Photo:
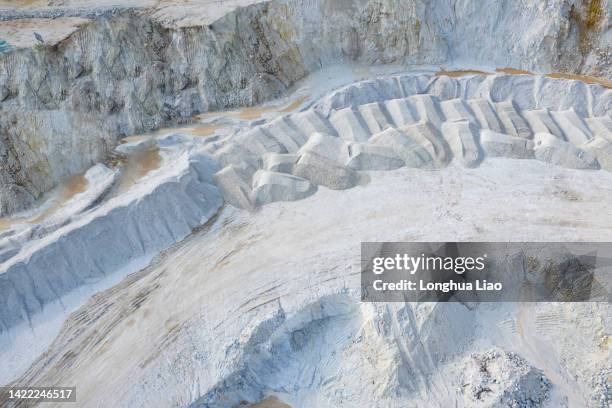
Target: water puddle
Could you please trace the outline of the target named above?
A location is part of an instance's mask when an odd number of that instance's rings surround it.
[[[19,223],[37,224],[43,222],[58,211],[62,206],[76,195],[85,191],[87,188],[88,183],[84,172],[74,175],[68,176],[53,190],[47,195],[51,198],[46,199],[40,206],[39,211],[35,211],[33,215],[0,218],[0,230],[8,229],[12,226]]]
[[[162,159],[158,148],[141,151],[130,155],[120,163],[122,170],[121,176],[115,192],[113,196],[126,192],[131,188],[152,171],[158,169],[162,163]]]

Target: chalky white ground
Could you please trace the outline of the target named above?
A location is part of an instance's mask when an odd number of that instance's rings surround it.
[[[473,406],[489,406],[497,401],[527,403],[536,406],[605,406],[610,396],[610,306],[606,304],[489,304],[476,307],[459,304],[364,304],[358,302],[360,241],[609,241],[612,237],[610,90],[575,82],[528,76],[506,76],[457,78],[398,75],[351,85],[329,94],[297,113],[254,123],[233,123],[208,140],[177,134],[159,137],[155,144],[164,151],[164,164],[124,196],[115,197],[73,216],[65,225],[52,226],[34,242],[16,240],[2,267],[12,285],[4,286],[2,362],[5,368],[3,382],[18,378],[20,383],[77,385],[82,406],[135,406],[156,405],[232,406],[243,400],[255,402],[272,393],[293,406],[370,406],[373,397],[383,406],[419,404]],[[114,276],[113,271],[170,245],[207,219],[213,226],[190,236],[161,255],[151,266],[95,297],[67,319],[54,342],[48,345],[60,328],[27,323],[89,283],[87,277]],[[109,248],[79,243],[84,264],[91,263],[91,273],[59,261],[72,237],[89,236],[93,230]],[[67,272],[61,287],[33,286],[18,273],[39,274],[50,261]],[[150,142],[140,140],[121,147],[124,151],[152,146]],[[35,356],[26,349],[43,350],[47,351],[24,372]],[[142,213],[142,218],[125,218],[122,211]],[[486,364],[490,377],[482,377],[477,368]],[[219,211],[222,195],[227,204]]]
[[[610,306],[605,304],[485,304],[471,311],[461,304],[383,305],[360,304],[356,295],[360,240],[610,240],[612,230],[610,173],[567,170],[534,161],[494,159],[471,171],[452,167],[435,172],[407,169],[371,174],[370,184],[341,192],[324,189],[301,202],[268,204],[255,214],[227,207],[210,232],[191,237],[132,285],[122,284],[90,302],[69,320],[47,356],[37,363],[23,379],[36,382],[58,381],[77,385],[81,405],[133,406],[187,404],[233,374],[245,378],[251,388],[241,389],[230,381],[216,407],[244,400],[257,401],[269,392],[294,406],[335,406],[342,399],[354,406],[370,406],[373,397],[383,405],[420,400],[440,404],[458,399],[468,406],[477,404],[461,387],[459,374],[472,352],[488,352],[494,345],[515,352],[546,375],[553,384],[550,406],[556,406],[567,397],[573,406],[584,406],[596,389],[593,383],[609,363]],[[289,344],[297,336],[303,336],[304,346],[296,349]],[[75,359],[61,360],[69,349]],[[44,361],[52,364],[39,373]]]

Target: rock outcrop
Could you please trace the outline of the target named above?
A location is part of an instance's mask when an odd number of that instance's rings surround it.
[[[10,11],[1,14],[7,23],[26,17],[78,18],[62,38],[25,48],[8,48],[0,56],[0,215],[12,213],[31,204],[65,176],[83,170],[107,157],[120,137],[157,128],[164,123],[187,120],[193,113],[254,104],[277,95],[307,74],[332,64],[352,62],[363,64],[446,65],[469,60],[473,65],[513,66],[526,69],[610,75],[610,1],[554,1],[549,3],[501,1],[486,7],[460,1],[411,2],[360,0],[348,3],[337,0],[296,1],[280,0],[253,4],[220,16],[213,10],[192,8],[196,18],[176,25],[166,9],[117,7],[106,10],[57,9],[38,12]],[[524,122],[517,123],[511,105],[497,109],[511,136],[527,132]],[[380,119],[380,110],[374,105],[359,107],[359,115],[368,125]],[[331,123],[343,123],[340,128],[355,126],[350,109],[333,117]],[[374,91],[384,99],[401,98],[390,89],[378,88]],[[421,113],[432,103],[424,99],[415,104],[415,113]],[[342,135],[362,142],[363,134],[342,131]],[[390,115],[404,115],[403,121],[410,121],[410,114],[389,109]],[[436,126],[440,125],[436,116],[426,118]],[[476,116],[487,116],[486,104],[483,111],[475,111]],[[40,24],[60,24],[51,20],[40,20]],[[352,104],[366,104],[353,96]],[[515,27],[531,27],[526,32]],[[472,39],[480,44],[473,48]]]

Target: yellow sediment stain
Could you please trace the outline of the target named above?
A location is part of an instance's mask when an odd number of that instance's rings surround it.
[[[162,159],[159,153],[159,149],[155,148],[133,154],[124,159],[120,159],[118,164],[123,167],[123,173],[113,196],[115,196],[128,190],[151,171],[160,167]],[[208,112],[195,116],[196,120],[214,119],[225,117],[231,117],[246,120],[254,120],[269,112],[278,112],[287,113],[295,110],[310,97],[304,94],[284,106],[273,105],[248,107],[237,110],[217,112]],[[217,130],[229,126],[222,123],[210,122],[206,123],[196,123],[190,126],[163,128],[150,133],[125,137],[118,142],[122,144],[136,142],[156,137],[171,132],[180,132],[189,135],[203,137],[210,136]]]
[[[612,344],[612,337],[611,337],[608,335],[604,335],[599,343],[599,347],[604,350],[606,350],[606,351],[610,349]]]
[[[296,110],[299,106],[309,98],[307,95],[304,95],[299,97],[295,100],[281,109],[280,108],[279,112],[286,113],[292,112]]]
[[[513,75],[535,75],[531,72],[526,70],[518,69],[510,67],[506,67],[502,68],[497,68],[495,72],[502,73]]]
[[[0,6],[6,6],[19,8],[22,7],[27,7],[32,6],[36,4],[43,4],[43,2],[39,0],[0,0]]]
[[[592,76],[575,74],[557,72],[555,73],[550,73],[546,74],[547,77],[559,79],[576,80],[584,82],[590,84],[596,84],[612,90],[612,80]]]
[[[295,100],[284,106],[280,107],[276,105],[272,105],[247,107],[236,110],[212,112],[207,112],[196,116],[197,119],[202,120],[218,117],[229,117],[247,120],[253,120],[261,118],[265,113],[276,112],[287,113],[295,110],[305,101],[310,97],[307,94],[299,97]]]
[[[157,131],[153,133],[149,134],[136,135],[124,137],[123,139],[119,140],[119,144],[123,144],[136,142],[148,139],[152,137],[157,135]]]
[[[224,128],[228,126],[227,124],[209,122],[207,123],[198,123],[188,126],[181,127],[163,128],[153,133],[145,135],[132,136],[124,138],[120,143],[124,143],[135,142],[174,132],[182,133],[187,135],[204,137],[212,135],[216,130]]]
[[[5,218],[7,217],[3,218],[0,218],[0,230],[4,230],[10,228],[11,226],[15,221],[9,218]]]
[[[72,175],[65,178],[59,187],[58,196],[54,204],[37,217],[27,222],[35,224],[43,221],[52,215],[68,201],[76,195],[85,191],[87,187],[88,183],[83,173]]]
[[[241,119],[250,120],[258,119],[264,114],[268,112],[272,112],[276,109],[268,107],[261,107],[255,106],[257,107],[249,107],[233,112],[228,112],[229,116],[233,116],[237,117]]]
[[[604,12],[601,0],[583,0],[582,5],[576,4],[572,4],[569,11],[570,24],[577,28],[579,41],[579,49],[584,59],[592,50],[597,37],[600,33],[604,16]]]
[[[603,15],[603,11],[602,4],[601,0],[590,0],[587,9],[587,13],[585,21],[587,28],[592,29],[597,27],[600,23],[602,19]]]
[[[67,177],[63,184],[61,186],[61,193],[64,198],[71,198],[75,195],[84,191],[87,187],[88,183],[85,177],[85,173],[79,173],[81,174],[74,175]]]
[[[419,40],[420,43],[421,21],[417,18],[415,22],[414,31],[415,35]]]
[[[128,190],[133,186],[138,183],[138,181],[154,170],[161,166],[162,158],[159,153],[159,149],[155,148],[135,153],[126,158],[123,164],[121,179],[117,187],[117,195]]]
[[[542,74],[550,78],[582,81],[589,84],[596,84],[612,90],[612,80],[586,75],[557,72]],[[467,75],[490,75],[490,73],[477,70],[465,70],[449,71],[441,70],[436,73],[437,76],[443,75],[451,77],[459,77]],[[502,68],[498,68],[494,71],[501,73],[512,75],[536,75],[535,73],[525,70],[509,67]]]
[[[177,130],[193,136],[199,136],[204,137],[209,136],[219,129],[226,127],[227,125],[223,124],[213,123],[204,123],[202,124],[198,124],[190,127],[186,127],[177,129]]]
[[[207,112],[197,115],[193,118],[197,121],[202,121],[227,117],[245,120],[255,120],[261,118],[264,114],[272,112],[287,113],[295,111],[304,102],[309,99],[309,95],[303,95],[283,106],[274,105],[246,107],[241,109],[227,111]],[[188,135],[204,137],[212,135],[215,131],[229,126],[228,124],[209,122],[205,123],[196,123],[191,125],[185,126],[162,128],[151,133],[129,136],[120,140],[119,144],[136,142],[152,138],[173,132],[180,132]]]
[[[10,228],[13,224],[22,223],[36,224],[44,221],[59,210],[62,206],[76,195],[86,190],[88,183],[84,175],[85,173],[74,174],[63,179],[55,189],[55,193],[51,199],[50,198],[51,203],[45,210],[38,214],[28,217],[10,217],[0,218],[0,230],[4,230]]]
[[[488,72],[477,70],[452,70],[450,71],[442,70],[435,73],[436,77],[437,76],[460,77],[468,75],[490,75],[493,74]]]
[[[236,110],[227,111],[211,112],[207,112],[196,116],[197,119],[203,120],[216,117],[230,117],[237,118],[245,120],[254,120],[260,118],[264,114],[270,112],[276,111],[275,107],[256,106],[252,107],[247,107],[242,109]]]

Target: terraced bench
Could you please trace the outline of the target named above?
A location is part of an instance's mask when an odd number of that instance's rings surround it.
[[[420,168],[441,168],[455,160],[465,167],[477,166],[489,157],[504,157],[539,160],[570,168],[612,170],[612,92],[598,85],[589,85],[576,81],[527,75],[468,76],[457,78],[406,74],[362,81],[341,88],[325,96],[304,112],[289,114],[240,133],[224,142],[214,154],[223,168],[216,178],[227,201],[244,208],[278,200],[293,200],[312,194],[319,184],[350,189],[355,183],[337,181],[351,171],[390,170],[405,166]],[[252,179],[255,171],[262,168],[276,174],[268,180],[284,180],[297,195],[299,185],[313,184],[306,195],[293,196],[289,194],[268,195],[264,201],[254,189],[261,190],[265,181]],[[248,163],[249,170],[227,178],[230,171],[227,167],[240,164]],[[296,163],[320,163],[306,171]],[[276,154],[273,163],[262,158],[271,153]],[[231,183],[239,183],[240,189],[232,188]]]

